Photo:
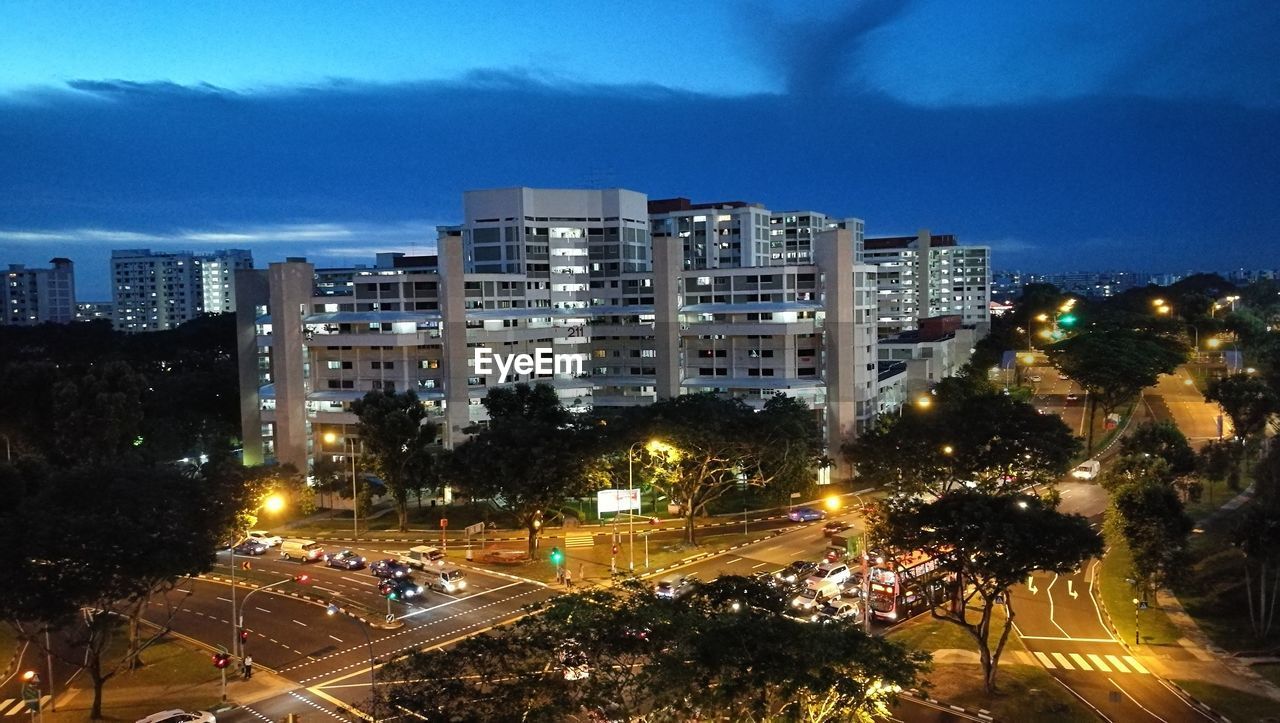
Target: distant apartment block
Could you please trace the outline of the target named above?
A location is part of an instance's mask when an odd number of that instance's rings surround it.
[[[202,314],[232,312],[235,308],[235,271],[253,267],[251,253],[246,250],[226,250],[203,254],[188,252],[160,253],[144,250],[116,250],[112,252],[111,263],[115,329],[137,332],[171,329]]]
[[[990,319],[988,306],[991,299],[990,248],[983,246],[960,246],[953,235],[933,235],[927,230],[922,230],[915,236],[865,238],[862,259],[876,268],[879,334],[888,337],[918,328],[920,320],[932,317],[957,315],[965,325],[985,328]]]
[[[237,307],[243,435],[247,463],[272,458],[306,469],[319,455],[340,459],[356,429],[350,404],[372,390],[417,392],[429,414],[441,424],[446,444],[455,445],[486,419],[481,401],[490,388],[521,382],[547,382],[573,410],[626,407],[697,391],[731,395],[757,406],[776,393],[801,398],[814,410],[834,459],[841,441],[871,423],[887,398],[899,403],[907,366],[899,361],[881,364],[877,338],[877,268],[858,262],[861,221],[816,219],[773,224],[774,214],[756,204],[654,201],[635,191],[512,188],[466,192],[462,223],[439,228],[437,256],[380,256],[375,267],[320,271],[299,259],[239,273]],[[480,347],[496,355],[531,354],[542,348],[576,364],[546,374],[522,373],[501,382],[494,373],[477,370],[474,357]],[[772,230],[796,229],[791,239]]]
[[[11,264],[3,274],[3,285],[0,289],[0,325],[35,325],[45,323],[68,323],[74,320],[76,312],[74,266],[71,260],[59,257],[52,259],[50,268],[28,268],[20,264]]]
[[[75,317],[76,321],[86,321],[105,320],[109,322],[113,319],[113,312],[114,306],[112,302],[100,301],[91,301],[87,302],[77,302]]]

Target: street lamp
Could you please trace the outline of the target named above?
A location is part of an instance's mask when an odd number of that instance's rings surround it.
[[[352,476],[352,489],[353,541],[358,540],[358,504],[357,479],[355,447],[355,441],[348,437],[346,441],[350,441],[350,449]],[[333,431],[323,433],[323,440],[331,445],[339,438]]]
[[[628,449],[628,506],[634,493],[634,482],[633,469],[634,455],[638,447],[643,446],[651,451],[658,451],[670,448],[668,444],[656,439],[634,442]],[[636,512],[629,515],[629,568],[633,573],[635,560],[634,549],[634,522],[635,514],[642,512],[642,504]]]
[[[232,609],[231,614],[232,646],[230,650],[234,652],[239,650],[239,630],[237,624],[236,575],[235,548],[239,541],[239,529],[233,532],[229,554],[229,560],[231,587],[231,593],[230,600]],[[264,507],[273,512],[277,512],[284,508],[284,500],[279,494],[272,494],[261,504],[254,508],[254,510]]]
[[[362,632],[365,636],[369,653],[370,673],[370,713],[372,720],[376,723],[377,719],[376,714],[376,687],[374,650],[371,638],[365,625],[360,623],[354,618],[349,618]],[[332,616],[342,611],[336,603],[329,603],[326,608],[327,615]]]

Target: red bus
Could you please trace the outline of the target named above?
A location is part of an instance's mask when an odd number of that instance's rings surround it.
[[[926,611],[945,596],[948,573],[938,567],[937,560],[921,552],[909,552],[890,559],[871,554],[872,563],[869,567],[869,578],[870,608],[874,617],[891,623],[904,620]]]

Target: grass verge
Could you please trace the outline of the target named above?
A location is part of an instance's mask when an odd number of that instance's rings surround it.
[[[1261,650],[1280,646],[1280,630],[1273,631],[1269,640],[1261,640],[1254,634],[1248,618],[1243,555],[1229,543],[1226,533],[1236,513],[1231,513],[1205,529],[1202,534],[1193,535],[1190,547],[1192,562],[1186,578],[1174,590],[1187,612],[1216,644],[1230,651]]]
[[[1245,692],[1235,688],[1218,685],[1197,680],[1174,680],[1177,684],[1193,696],[1228,718],[1234,723],[1252,723],[1264,720],[1275,720],[1280,705],[1275,700]]]
[[[1137,611],[1135,620],[1135,589],[1128,581],[1131,575],[1132,560],[1129,550],[1123,541],[1109,537],[1108,542],[1110,546],[1100,565],[1098,577],[1102,601],[1120,638],[1132,642],[1135,638],[1135,630],[1140,631],[1142,644],[1161,645],[1174,644],[1182,636],[1179,630],[1162,610],[1150,599],[1148,609]]]

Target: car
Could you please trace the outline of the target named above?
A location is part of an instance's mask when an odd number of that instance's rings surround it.
[[[698,580],[693,575],[673,574],[662,579],[654,586],[654,595],[659,598],[672,600],[681,598],[690,593]]]
[[[850,558],[850,553],[847,547],[839,545],[833,545],[828,547],[824,553],[824,562],[829,563],[836,563],[845,562]]]
[[[426,569],[430,567],[443,567],[445,563],[445,553],[438,548],[431,546],[414,546],[407,552],[399,555],[398,560],[405,564],[418,569]]]
[[[1058,379],[1061,380],[1065,381],[1069,380],[1069,376],[1065,373],[1059,372],[1058,375]]]
[[[380,594],[391,599],[406,600],[421,596],[425,589],[410,578],[389,578],[381,581],[378,588]]]
[[[823,563],[806,579],[806,587],[816,587],[830,584],[841,585],[849,579],[850,573],[848,566],[842,563]]]
[[[394,578],[406,578],[411,575],[412,569],[407,565],[395,559],[389,558],[374,562],[370,567],[370,571],[374,576],[385,579]]]
[[[844,521],[834,520],[826,523],[823,527],[823,534],[827,537],[832,537],[852,528],[852,524]]]
[[[1038,374],[1034,374],[1030,376],[1030,381],[1034,383],[1038,383],[1042,381],[1042,376]]]
[[[290,538],[283,541],[279,546],[281,559],[290,560],[298,560],[302,562],[315,562],[323,559],[325,554],[324,548],[318,543],[312,540]]]
[[[860,605],[855,602],[840,600],[836,599],[827,603],[817,610],[811,617],[811,621],[815,622],[830,623],[848,619],[856,622],[860,620]]]
[[[173,709],[152,714],[140,719],[135,723],[216,723],[216,718],[213,713],[206,711],[199,711],[189,712],[179,709]]]
[[[1071,475],[1078,479],[1091,480],[1098,476],[1100,469],[1100,462],[1096,460],[1089,460],[1080,464],[1072,470]]]
[[[788,585],[797,583],[805,579],[818,567],[818,563],[804,560],[798,560],[792,562],[785,568],[777,573],[776,577],[780,582]]]
[[[1079,400],[1079,395],[1075,393],[1069,393],[1065,395],[1065,401],[1069,403],[1074,402]]]
[[[233,548],[234,554],[244,556],[255,556],[264,554],[269,548],[269,546],[255,539],[247,538]]]
[[[468,585],[463,571],[455,568],[438,570],[428,575],[428,584],[431,589],[444,593],[455,593],[464,590]]]
[[[350,570],[359,569],[365,566],[367,560],[350,549],[345,549],[339,552],[325,556],[325,562],[327,566],[332,567]]]
[[[258,530],[252,530],[247,533],[248,538],[261,542],[269,547],[275,547],[280,546],[283,541],[282,537],[266,531]]]
[[[807,615],[830,600],[839,598],[839,588],[833,584],[826,584],[801,590],[791,601],[791,607]]]
[[[820,510],[809,507],[797,507],[788,512],[788,518],[794,522],[808,522],[826,519],[826,513]]]
[[[861,571],[851,572],[850,578],[841,585],[840,592],[842,598],[846,598],[857,599],[862,597],[864,592],[863,585],[863,575]]]

